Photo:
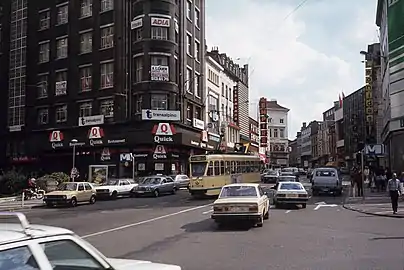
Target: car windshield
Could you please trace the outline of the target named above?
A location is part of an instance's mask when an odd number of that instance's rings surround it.
[[[199,162],[195,163],[191,163],[191,176],[193,177],[197,177],[204,176],[207,164],[206,162]]]
[[[293,172],[293,169],[291,168],[285,168],[281,170],[283,171],[281,172]]]
[[[120,180],[114,179],[109,179],[108,181],[103,183],[102,185],[105,186],[109,186],[118,185],[119,181]]]
[[[149,178],[145,178],[142,183],[143,184],[148,185],[153,184],[151,185],[155,184],[159,184],[160,183],[160,179],[162,178],[156,177],[147,177]]]
[[[223,187],[221,192],[220,194],[220,198],[235,197],[257,197],[257,195],[256,188],[253,186],[229,186],[227,187]]]
[[[279,182],[294,181],[295,181],[295,177],[285,176],[281,176],[278,178]]]
[[[271,175],[277,175],[277,171],[269,171],[268,174]]]
[[[316,172],[316,176],[327,177],[335,177],[336,173],[335,175],[335,171],[331,170],[317,170]]]
[[[303,186],[301,184],[297,183],[283,183],[281,184],[279,189],[282,190],[303,190]]]
[[[69,182],[70,183],[63,183],[59,185],[58,190],[63,191],[75,191],[77,188],[77,183],[73,183]]]

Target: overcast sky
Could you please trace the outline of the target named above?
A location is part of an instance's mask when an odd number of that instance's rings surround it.
[[[234,59],[241,58],[240,65],[247,62],[250,66],[250,114],[256,116],[256,108],[259,97],[264,96],[270,99],[276,99],[280,105],[290,108],[289,117],[289,138],[294,139],[303,121],[322,120],[322,112],[332,107],[342,90],[347,95],[360,88],[364,83],[364,68],[359,51],[367,49],[367,44],[379,41],[375,20],[376,0],[308,0],[306,4],[293,13],[302,0],[207,0],[206,22],[207,30],[206,37],[209,51],[213,46],[218,46],[220,51],[226,53]]]

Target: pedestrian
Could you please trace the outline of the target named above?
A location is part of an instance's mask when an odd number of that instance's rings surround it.
[[[399,179],[397,179],[397,174],[393,172],[392,176],[391,180],[390,178],[387,184],[387,190],[389,193],[391,199],[393,214],[396,214],[398,209],[398,199],[402,192],[402,187]]]
[[[362,171],[360,170],[358,170],[355,176],[355,181],[357,192],[357,196],[359,197],[363,196],[363,188]]]

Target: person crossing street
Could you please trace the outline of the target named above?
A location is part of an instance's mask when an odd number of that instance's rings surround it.
[[[389,192],[391,200],[392,206],[393,214],[397,214],[398,208],[398,199],[399,197],[402,193],[402,187],[401,183],[399,179],[397,179],[397,174],[393,172],[391,180],[390,178],[387,185],[387,191]]]

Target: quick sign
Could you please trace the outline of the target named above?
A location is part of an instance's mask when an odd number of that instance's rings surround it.
[[[63,138],[63,133],[60,131],[53,131],[50,133],[49,140],[53,149],[59,148],[64,146],[63,142],[64,136]]]
[[[166,151],[165,147],[162,145],[157,145],[154,152],[153,157],[155,159],[165,159],[167,158]]]
[[[170,27],[170,19],[161,18],[153,17],[151,19],[151,26],[168,27]]]

